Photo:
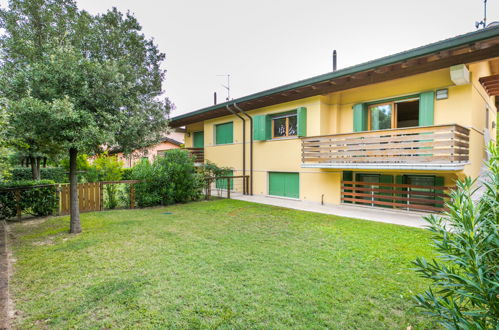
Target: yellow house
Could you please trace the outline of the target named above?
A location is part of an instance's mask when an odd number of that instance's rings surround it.
[[[495,26],[350,67],[211,106],[172,118],[171,127],[186,127],[185,147],[204,151],[204,158],[219,165],[232,168],[235,176],[250,175],[249,193],[333,204],[352,203],[367,206],[426,211],[438,211],[442,209],[445,193],[455,185],[456,179],[467,176],[478,177],[487,156],[485,145],[496,137],[497,102],[499,92],[499,27]]]

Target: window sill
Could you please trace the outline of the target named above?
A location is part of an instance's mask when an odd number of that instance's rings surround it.
[[[265,141],[275,141],[286,140],[299,139],[299,137],[297,136],[290,136],[288,137],[282,137],[272,138],[268,140]]]

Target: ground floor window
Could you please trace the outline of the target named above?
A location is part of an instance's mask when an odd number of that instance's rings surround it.
[[[369,206],[391,208],[396,208],[419,211],[433,211],[437,212],[443,209],[446,190],[444,186],[444,178],[436,175],[426,175],[410,174],[404,175],[373,173],[355,173],[347,171],[343,173],[342,194],[342,201],[346,203],[351,203]]]
[[[293,198],[299,198],[299,173],[293,172],[269,172],[268,176],[269,188],[268,186],[269,195],[286,197]]]

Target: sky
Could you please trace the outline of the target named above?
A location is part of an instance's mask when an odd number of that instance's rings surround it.
[[[219,103],[224,101],[228,94],[222,85],[227,85],[227,77],[217,75],[230,74],[230,98],[235,98],[332,71],[332,52],[335,48],[338,53],[338,69],[343,68],[475,30],[475,21],[483,20],[483,0],[300,0],[209,0],[77,0],[79,7],[95,14],[103,12],[112,7],[132,12],[143,26],[143,31],[146,36],[154,39],[160,50],[167,55],[163,67],[167,70],[164,87],[167,95],[176,106],[173,116],[213,105],[213,92],[217,91]],[[499,0],[487,0],[487,22],[499,21]]]

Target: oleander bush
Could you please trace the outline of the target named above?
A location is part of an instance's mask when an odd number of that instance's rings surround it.
[[[415,259],[416,271],[424,278],[429,279],[432,283],[429,289],[415,297],[418,304],[425,312],[434,317],[447,329],[499,329],[499,164],[499,152],[496,145],[490,145],[489,150],[490,160],[486,163],[489,170],[488,177],[483,182],[485,190],[482,196],[475,196],[474,181],[468,178],[457,183],[457,189],[451,193],[451,201],[447,203],[448,210],[444,216],[430,216],[426,218],[430,225],[429,229],[433,235],[433,247],[439,256],[430,262],[423,258]]]
[[[136,202],[139,207],[144,207],[158,205],[167,205],[175,203],[182,203],[199,199],[201,194],[202,182],[202,178],[197,172],[195,167],[193,158],[187,150],[177,149],[172,149],[159,156],[150,164],[148,160],[143,160],[133,168],[132,174],[132,178],[145,181],[135,185],[135,196]]]
[[[19,205],[23,214],[30,214],[36,216],[45,216],[53,214],[57,212],[59,199],[56,186],[48,186],[44,187],[36,187],[20,191],[20,198]],[[54,180],[40,180],[36,181],[32,180],[25,180],[23,181],[16,181],[0,183],[0,219],[7,219],[14,218],[17,213],[17,205],[18,203],[15,191],[5,189],[20,187],[29,187],[34,186],[54,184]]]

